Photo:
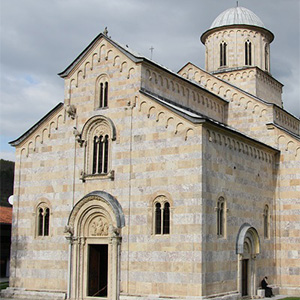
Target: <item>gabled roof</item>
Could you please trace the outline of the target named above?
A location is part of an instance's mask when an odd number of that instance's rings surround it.
[[[117,43],[110,38],[106,35],[102,33],[100,33],[100,34],[96,36],[92,42],[86,47],[70,65],[63,71],[57,74],[61,77],[64,78],[68,76],[73,69],[85,56],[101,38],[102,38],[109,42],[130,59],[135,62],[139,62],[143,60],[148,60],[147,58],[137,53],[125,46],[123,46]]]
[[[161,105],[167,108],[171,111],[179,115],[189,121],[195,124],[208,123],[228,131],[236,135],[260,145],[273,151],[277,153],[279,152],[279,150],[243,133],[230,126],[223,123],[217,121],[209,117],[192,110],[189,108],[174,102],[171,100],[162,97],[158,95],[155,95],[141,88],[140,92],[146,96],[150,98]]]
[[[98,41],[102,38],[103,38],[110,43],[131,60],[136,63],[141,62],[146,62],[156,66],[163,69],[168,72],[181,78],[184,80],[187,80],[181,76],[176,72],[146,57],[141,54],[136,52],[128,47],[116,42],[106,35],[102,33],[100,33],[100,34],[96,36],[94,40],[85,48],[69,66],[63,71],[57,74],[62,78],[64,78],[68,76],[74,68],[89,52]]]
[[[17,139],[10,142],[8,143],[12,146],[17,146],[22,142],[33,132],[37,129],[40,124],[51,116],[65,104],[62,103],[60,103],[57,105],[49,112],[36,123],[28,130],[18,138]]]

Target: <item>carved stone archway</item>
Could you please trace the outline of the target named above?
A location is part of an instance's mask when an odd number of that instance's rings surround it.
[[[245,223],[241,227],[238,234],[236,244],[236,252],[238,255],[238,290],[242,296],[250,296],[252,297],[256,295],[257,286],[256,263],[257,257],[260,252],[260,242],[258,233],[256,229],[249,224]]]
[[[74,207],[69,217],[68,224],[66,227],[67,238],[70,242],[69,251],[69,275],[68,298],[73,299],[91,299],[91,297],[98,297],[100,292],[105,293],[100,296],[115,300],[119,298],[119,273],[121,233],[121,229],[125,224],[124,214],[119,203],[114,197],[107,193],[102,191],[95,191],[82,198]],[[93,259],[90,253],[95,253],[97,259],[98,254],[98,274],[105,273],[105,276],[99,275],[98,283],[90,283],[94,277],[89,269],[95,264],[89,261]]]

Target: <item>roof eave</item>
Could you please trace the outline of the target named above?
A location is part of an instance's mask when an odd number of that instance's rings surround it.
[[[19,145],[32,133],[37,129],[40,124],[52,115],[65,104],[61,102],[57,105],[49,112],[36,123],[29,129],[23,134],[18,138],[8,143],[12,146],[15,147]]]
[[[145,58],[141,56],[137,56],[133,54],[128,50],[120,45],[104,34],[100,32],[93,40],[73,61],[65,70],[57,74],[62,78],[63,78],[67,77],[78,64],[85,56],[93,46],[97,43],[100,38],[103,38],[110,43],[120,50],[120,51],[130,59],[135,62],[139,62],[145,59]]]
[[[229,28],[248,28],[255,29],[261,31],[263,31],[269,38],[269,42],[271,43],[274,39],[274,34],[269,30],[263,27],[255,26],[256,25],[240,24],[228,24],[230,25],[225,25],[217,27],[211,28],[210,28],[203,33],[200,37],[200,41],[204,44],[205,44],[205,41],[208,36],[209,35],[214,32],[218,31],[222,29]]]

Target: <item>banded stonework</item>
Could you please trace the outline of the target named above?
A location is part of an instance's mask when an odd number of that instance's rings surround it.
[[[60,103],[36,124],[11,144],[16,147],[16,169],[15,176],[10,287],[0,293],[5,297],[60,299],[92,299],[101,297],[105,299],[237,299],[257,296],[261,280],[266,274],[281,294],[299,295],[300,267],[299,248],[300,120],[283,109],[281,97],[282,85],[270,73],[270,44],[274,37],[253,12],[236,6],[225,13],[237,17],[239,24],[225,23],[222,13],[201,37],[206,49],[206,71],[189,62],[175,73],[117,43],[107,36],[107,28],[92,41],[85,49],[60,75],[65,81],[64,103]]]

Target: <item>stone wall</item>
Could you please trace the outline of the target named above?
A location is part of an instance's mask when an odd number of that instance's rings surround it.
[[[204,154],[203,172],[205,175],[203,179],[203,223],[205,227],[202,246],[203,262],[205,295],[239,291],[240,287],[238,270],[239,257],[237,253],[237,239],[239,231],[243,224],[248,223],[257,230],[260,241],[260,251],[256,259],[256,274],[255,283],[257,287],[264,274],[270,274],[270,280],[274,280],[275,268],[274,244],[275,240],[275,213],[276,205],[274,198],[276,188],[274,170],[276,162],[274,154],[277,153],[256,143],[250,143],[240,137],[214,127],[206,127],[204,134],[203,150]],[[225,226],[223,236],[217,236],[217,202],[220,197],[225,198]],[[269,237],[264,238],[264,209],[267,204],[270,210]]]

